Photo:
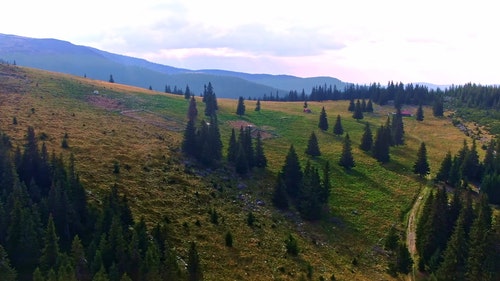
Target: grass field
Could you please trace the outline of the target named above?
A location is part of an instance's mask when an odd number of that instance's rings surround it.
[[[425,121],[419,123],[413,118],[404,118],[406,145],[391,149],[391,161],[383,166],[358,148],[365,122],[370,122],[373,134],[386,119],[392,108],[375,106],[375,110],[358,123],[347,110],[348,102],[309,102],[310,114],[302,113],[303,103],[262,102],[261,112],[254,112],[255,101],[246,101],[246,114],[240,118],[235,114],[237,101],[219,99],[219,120],[223,144],[227,147],[232,121],[244,120],[272,136],[263,141],[269,166],[266,171],[256,171],[245,178],[237,177],[230,169],[210,170],[198,169],[187,173],[179,149],[189,103],[181,97],[128,86],[24,68],[0,66],[0,129],[11,136],[14,144],[22,146],[27,126],[33,126],[37,134],[43,138],[49,150],[68,159],[71,152],[75,155],[77,169],[91,199],[98,203],[102,193],[115,184],[129,199],[136,217],[144,216],[150,226],[168,216],[180,257],[187,257],[188,241],[197,240],[206,280],[297,280],[312,265],[314,281],[321,276],[327,279],[334,273],[338,280],[392,280],[386,272],[386,255],[380,250],[388,228],[395,224],[403,228],[404,219],[423,183],[411,171],[420,142],[426,142],[432,178],[446,152],[457,153],[464,139],[471,141],[446,118],[433,118],[430,108],[424,108]],[[290,144],[295,146],[303,165],[308,161],[318,166],[329,160],[332,168],[332,192],[329,212],[321,222],[306,223],[294,212],[277,212],[269,202],[276,174],[280,170]],[[337,164],[342,148],[343,137],[333,135],[333,126],[337,114],[341,115],[344,130],[351,136],[356,167],[347,173]],[[304,154],[311,130],[317,134],[322,155],[314,160]],[[290,232],[298,239],[301,252],[298,258],[286,255],[283,241]],[[319,113],[324,105],[330,126],[328,133],[318,130]],[[208,211],[214,208],[222,217],[217,225],[211,223]],[[229,231],[234,235],[234,248],[224,246],[224,235]],[[246,218],[249,211],[255,214],[258,222],[252,227],[246,225]],[[60,148],[64,134],[68,134],[69,149]],[[203,104],[197,96],[199,116],[203,116]],[[121,168],[119,173],[113,172],[116,163]]]

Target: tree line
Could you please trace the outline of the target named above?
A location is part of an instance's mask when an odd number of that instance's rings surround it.
[[[25,148],[13,148],[8,136],[1,133],[0,146],[0,275],[2,280],[108,280],[112,281],[125,280],[184,280],[188,277],[200,276],[201,271],[195,245],[190,246],[187,271],[178,266],[178,255],[172,245],[167,219],[157,223],[151,230],[147,228],[144,219],[134,221],[126,196],[119,195],[119,188],[115,185],[99,200],[100,205],[87,202],[87,195],[75,169],[75,160],[72,154],[66,164],[62,156],[50,155],[44,142],[40,148],[34,129],[28,126]]]

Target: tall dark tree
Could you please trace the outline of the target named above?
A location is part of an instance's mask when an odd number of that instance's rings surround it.
[[[194,120],[189,120],[185,129],[184,134],[183,141],[181,146],[183,153],[192,157],[197,155],[198,153],[198,143],[196,129],[194,122]]]
[[[481,166],[478,153],[477,150],[476,140],[474,139],[471,147],[467,152],[463,160],[460,168],[461,170],[462,178],[463,178],[469,181],[476,180],[478,180],[480,176],[481,172]]]
[[[255,111],[260,112],[261,108],[261,103],[260,98],[259,98],[256,103]]]
[[[188,256],[188,263],[187,267],[188,273],[188,280],[191,281],[199,281],[203,280],[203,275],[199,256],[195,242],[191,242],[190,245]]]
[[[112,83],[116,82],[115,81],[112,74],[110,74],[109,82]]]
[[[343,167],[345,168],[343,169],[349,170],[355,167],[355,162],[352,153],[351,141],[348,133],[347,133],[344,139],[342,153],[339,161],[339,165]]]
[[[319,147],[318,140],[314,132],[313,130],[309,138],[308,145],[305,153],[313,157],[320,156],[321,154]]]
[[[403,120],[401,112],[402,111],[398,108],[392,119],[391,130],[393,142],[394,145],[403,145],[404,143],[404,127]]]
[[[357,100],[355,106],[354,112],[353,114],[353,118],[357,120],[363,119],[364,117],[361,105],[360,100]]]
[[[298,197],[300,188],[302,181],[303,175],[298,156],[292,143],[290,147],[286,157],[284,165],[281,170],[280,176],[281,176],[285,185],[287,193],[292,199],[296,199]]]
[[[237,115],[241,116],[245,114],[245,111],[244,98],[240,96],[238,100],[238,102],[236,112]]]
[[[238,144],[238,148],[235,161],[235,168],[237,173],[241,175],[242,175],[247,173],[249,169],[248,161],[247,159],[245,150],[241,142],[239,143]]]
[[[465,272],[468,253],[467,239],[464,227],[464,222],[463,211],[458,219],[454,229],[451,237],[447,244],[446,249],[443,254],[443,261],[438,270],[436,274],[439,280],[465,280]]]
[[[389,162],[390,158],[390,142],[391,144],[390,137],[391,139],[390,134],[387,134],[387,128],[384,126],[380,126],[380,127],[377,131],[374,143],[372,147],[372,153],[374,158],[378,161],[382,163],[386,163]]]
[[[184,98],[186,99],[190,99],[192,95],[192,94],[188,85],[187,84],[184,92]]]
[[[218,108],[217,99],[211,83],[209,81],[208,86],[206,85],[205,84],[203,96],[203,100],[202,100],[205,104],[205,116],[210,116],[215,115]]]
[[[348,107],[348,111],[353,112],[355,111],[355,104],[354,99],[350,99],[349,105]]]
[[[60,257],[59,243],[59,239],[56,233],[54,222],[51,214],[49,218],[45,235],[44,242],[44,247],[40,259],[40,264],[43,271],[47,272],[51,269],[55,269],[57,268]]]
[[[330,173],[330,165],[329,161],[326,161],[324,167],[323,166],[323,171],[322,186],[320,198],[320,202],[324,204],[327,204],[331,193],[330,188],[331,190]]]
[[[413,166],[413,172],[421,177],[424,177],[429,174],[430,170],[430,167],[427,158],[427,152],[425,142],[422,142],[417,153],[417,159]]]
[[[255,166],[261,168],[263,168],[267,166],[267,159],[265,155],[263,145],[262,138],[260,132],[258,130],[257,137],[255,148]]]
[[[299,196],[299,200],[297,203],[297,208],[304,219],[309,220],[316,220],[320,218],[323,205],[321,202],[322,188],[319,174],[317,168],[314,167],[308,162],[304,170],[303,180]]]
[[[365,111],[370,113],[374,111],[373,106],[372,100],[370,98],[368,102],[367,101],[366,109]]]
[[[452,152],[448,151],[441,163],[440,169],[436,175],[436,180],[438,181],[447,182],[449,178],[450,172],[452,165],[452,158],[451,153]]]
[[[421,105],[420,103],[416,113],[416,120],[419,121],[423,121],[424,119],[424,112],[422,107],[422,103]]]
[[[339,136],[343,134],[344,132],[344,130],[341,121],[341,116],[339,115],[337,115],[336,121],[334,126],[333,131],[334,134]]]
[[[238,152],[238,144],[237,142],[234,128],[232,128],[231,133],[231,134],[228,146],[227,157],[228,162],[230,162],[234,163],[236,159],[236,156]]]
[[[319,118],[319,122],[318,126],[321,130],[326,131],[327,131],[329,126],[327,118],[327,115],[324,107],[323,105]]]
[[[486,151],[483,161],[483,170],[484,174],[488,174],[492,173],[496,170],[495,163],[495,141],[491,140],[488,145]]]
[[[16,281],[17,279],[17,274],[16,270],[12,267],[11,266],[10,261],[6,252],[2,245],[0,245],[0,280],[7,281]]]
[[[436,117],[442,117],[444,114],[444,110],[443,99],[439,97],[438,97],[434,99],[433,108],[433,115]]]
[[[198,115],[197,105],[196,104],[196,100],[194,96],[191,96],[189,104],[188,112],[187,114],[188,120],[193,120],[191,121],[195,122]]]
[[[372,150],[373,140],[373,136],[370,128],[370,124],[367,122],[365,125],[364,129],[364,133],[363,133],[360,145],[360,149],[364,151],[370,151]]]

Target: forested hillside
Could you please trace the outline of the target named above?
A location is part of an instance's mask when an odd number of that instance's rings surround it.
[[[207,80],[202,97],[178,95],[10,65],[0,64],[0,128],[2,132],[0,177],[0,258],[3,262],[2,280],[225,280],[229,278],[244,280],[399,280],[414,269],[423,271],[420,276],[443,276],[466,263],[463,275],[495,280],[498,243],[498,215],[478,193],[478,187],[494,201],[498,192],[498,141],[485,131],[479,139],[473,133],[468,136],[452,124],[450,104],[437,92],[400,84],[387,87],[372,85],[375,95],[354,94],[348,100],[322,98],[288,102],[220,99],[216,97],[217,85]],[[424,201],[417,230],[416,252],[406,243],[407,215],[415,202]],[[466,255],[456,264],[450,258],[455,241],[467,241]],[[432,244],[439,227],[446,227],[439,244]],[[329,87],[319,86],[310,93],[329,93]],[[447,195],[454,203],[447,207],[441,204]],[[476,264],[478,259],[491,260],[482,267]]]

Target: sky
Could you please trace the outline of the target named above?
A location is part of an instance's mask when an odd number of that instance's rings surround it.
[[[463,1],[435,0],[318,0],[296,1],[266,0],[135,0],[74,1],[60,0],[16,0],[3,2],[0,20],[0,33],[39,38],[54,38],[111,52],[145,59],[154,62],[187,69],[221,69],[253,73],[286,74],[302,77],[329,76],[348,82],[364,84],[375,82],[425,82],[443,85],[469,83],[500,84],[500,41],[497,2],[488,0]]]

